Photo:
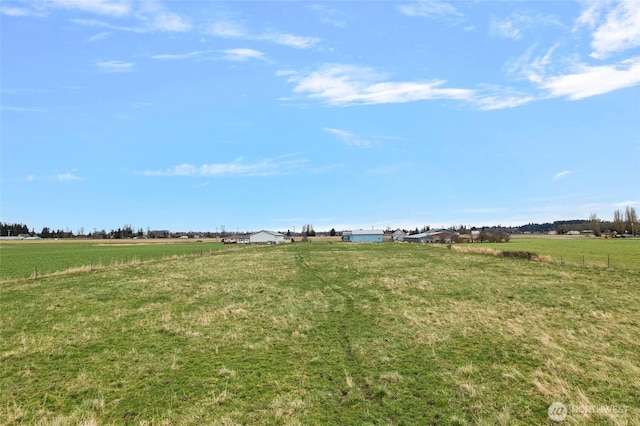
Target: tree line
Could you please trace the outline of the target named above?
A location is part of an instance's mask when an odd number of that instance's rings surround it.
[[[599,236],[609,234],[616,234],[637,236],[640,233],[637,214],[635,208],[630,206],[627,206],[623,214],[620,209],[616,209],[614,212],[612,221],[604,221],[599,219],[595,213],[591,213],[588,223],[588,230],[592,231],[594,235]]]
[[[110,238],[115,239],[123,239],[141,237],[146,235],[142,228],[135,230],[130,225],[126,225],[120,228],[107,231],[105,229],[99,230],[95,229],[86,233],[84,228],[80,228],[75,232],[69,229],[56,229],[47,227],[43,227],[40,232],[36,232],[33,228],[30,229],[26,224],[18,223],[6,223],[0,222],[0,236],[5,237],[16,237],[20,236],[25,237],[56,238],[85,238],[106,239]]]
[[[467,235],[473,231],[479,231],[484,235],[496,235],[504,241],[504,234],[525,233],[542,233],[555,232],[559,234],[566,234],[572,231],[591,231],[595,236],[624,235],[640,236],[640,226],[635,208],[627,205],[624,212],[616,208],[610,221],[599,219],[595,213],[591,214],[588,220],[583,219],[565,220],[539,224],[530,223],[522,226],[510,227],[496,226],[468,227],[464,225],[452,226],[448,228]],[[152,230],[148,228],[146,232],[141,228],[135,229],[130,225],[108,231],[95,229],[86,233],[84,228],[79,228],[75,233],[69,229],[55,229],[44,226],[39,233],[22,223],[8,223],[0,222],[0,237],[14,237],[23,236],[47,238],[84,238],[107,239],[152,238],[172,238],[185,236],[190,237],[214,238],[227,235],[226,230],[222,227],[220,232],[186,232],[171,232],[167,230]],[[311,224],[305,224],[300,234],[305,237],[315,236],[316,232]],[[407,234],[414,234],[429,231],[431,226],[426,225],[421,228],[416,227],[415,230],[402,230]],[[339,234],[333,227],[328,235],[334,236]],[[291,231],[287,230],[286,235],[291,237]]]

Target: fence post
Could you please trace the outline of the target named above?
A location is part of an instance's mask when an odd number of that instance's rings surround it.
[[[585,265],[585,255],[583,255],[582,257],[583,263],[582,261],[583,264],[583,268]]]

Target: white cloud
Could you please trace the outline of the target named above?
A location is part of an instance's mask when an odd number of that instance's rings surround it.
[[[273,31],[263,33],[255,36],[255,40],[263,40],[290,47],[302,49],[310,48],[319,42],[321,40],[316,37],[307,37]]]
[[[562,171],[556,174],[552,177],[552,181],[557,181],[565,178],[569,175],[575,173],[575,171],[567,170],[563,171]]]
[[[251,59],[265,59],[264,53],[256,50],[245,48],[239,48],[233,49],[223,50],[224,55],[223,59],[231,61],[245,61]]]
[[[42,12],[35,10],[20,7],[6,6],[0,6],[0,15],[15,17],[41,17],[46,16]]]
[[[400,12],[408,16],[416,17],[435,18],[451,17],[456,18],[460,18],[462,15],[452,4],[436,0],[424,0],[409,4],[399,6],[398,8]]]
[[[233,21],[216,21],[209,26],[208,33],[213,36],[225,38],[232,38],[236,39],[248,37],[249,35],[247,31],[243,25],[237,22]]]
[[[321,22],[337,27],[345,27],[347,23],[347,19],[345,14],[341,10],[327,7],[326,5],[318,4],[314,4],[310,6],[310,10],[316,13],[320,18]]]
[[[94,27],[105,28],[113,30],[130,32],[141,33],[147,32],[145,28],[140,27],[124,26],[120,26],[112,24],[95,19],[88,19],[74,18],[69,21],[79,25],[90,27]]]
[[[546,90],[554,97],[566,97],[572,100],[576,100],[606,93],[623,88],[634,86],[640,84],[640,57],[635,57],[613,65],[591,66],[583,64],[576,64],[572,72],[547,78],[540,81],[540,87]]]
[[[70,181],[81,180],[81,178],[70,172],[66,172],[64,173],[60,173],[56,175],[56,180],[65,182]]]
[[[167,10],[154,3],[142,3],[146,6],[136,14],[143,24],[144,28],[148,31],[152,32],[156,31],[165,32],[185,32],[191,30],[192,26],[189,20],[173,12]]]
[[[130,62],[114,61],[103,61],[95,63],[100,71],[108,73],[122,73],[129,72],[133,71],[135,64]]]
[[[88,39],[89,42],[94,42],[103,40],[109,37],[112,34],[109,32],[101,32],[93,36]]]
[[[154,55],[150,57],[151,59],[164,60],[178,60],[193,59],[201,57],[211,51],[194,51],[181,54],[162,54]]]
[[[332,105],[343,105],[401,103],[433,99],[444,99],[469,100],[473,97],[474,91],[468,89],[450,88],[441,87],[445,82],[441,80],[409,82],[398,82],[382,81],[386,77],[369,68],[350,65],[334,64],[328,64],[317,70],[307,73],[297,73],[288,75],[288,81],[295,84],[294,92],[304,94],[313,99],[318,99]]]
[[[603,59],[620,52],[640,46],[640,2],[636,0],[602,1],[587,2],[587,7],[576,21],[576,28],[586,26],[594,30],[591,45],[593,51],[590,56],[596,59]]]
[[[259,41],[264,41],[295,48],[305,49],[312,47],[321,40],[315,37],[307,37],[284,33],[274,30],[270,30],[260,33],[253,33],[249,31],[241,24],[234,21],[217,21],[210,25],[207,33],[217,37],[226,38]]]
[[[574,58],[554,60],[553,56],[560,44],[556,44],[547,50],[544,55],[532,58],[535,45],[507,67],[507,72],[512,75],[521,76],[534,84],[545,92],[545,97],[565,97],[571,100],[577,100],[603,94],[620,89],[640,84],[640,56],[605,65],[589,65]]]
[[[225,60],[238,62],[253,59],[265,59],[265,53],[253,49],[245,48],[237,48],[235,49],[229,49],[218,51],[222,54],[221,59]],[[213,51],[208,50],[204,51],[195,51],[178,54],[159,54],[151,56],[150,59],[163,60],[178,60],[199,59],[204,60],[209,59],[213,59],[212,55]]]
[[[525,78],[525,79],[535,83],[542,83],[547,73],[547,69],[552,63],[552,56],[555,50],[559,47],[558,43],[547,50],[547,52],[542,56],[531,59],[534,50],[536,46],[533,46],[526,51],[521,57],[511,63],[508,67],[507,72],[513,75],[520,75]]]
[[[124,16],[130,13],[131,9],[130,1],[95,0],[48,0],[47,5],[57,8],[80,10],[96,14],[115,16]]]
[[[335,136],[347,145],[360,148],[371,148],[372,146],[371,142],[365,140],[350,132],[341,129],[326,127],[322,130]]]
[[[513,19],[505,18],[507,19],[500,19],[493,17],[490,22],[490,33],[495,36],[517,40],[521,37],[521,27],[519,22]]]
[[[153,1],[107,0],[48,0],[44,1],[35,1],[28,3],[31,9],[12,8],[7,10],[3,10],[4,14],[15,16],[46,16],[49,11],[58,9],[80,11],[107,18],[127,18],[135,20],[132,25],[125,26],[93,19],[74,18],[69,20],[79,25],[103,27],[116,30],[142,33],[149,32],[183,32],[191,30],[192,26],[188,19],[168,10],[157,2]]]
[[[494,110],[517,107],[531,102],[536,100],[536,97],[532,95],[522,94],[509,94],[510,90],[505,90],[501,94],[499,90],[497,95],[492,95],[478,96],[473,99],[473,103],[478,106],[482,110]]]
[[[537,26],[564,26],[556,16],[543,14],[535,11],[521,11],[517,12],[513,12],[503,18],[492,17],[490,21],[490,35],[516,40],[520,39],[525,31]]]
[[[230,163],[218,163],[198,165],[186,164],[178,165],[166,170],[144,171],[143,174],[147,176],[166,176],[203,177],[242,176],[272,176],[289,174],[303,167],[308,161],[304,159],[298,158],[296,154],[291,154],[285,156],[269,159],[264,159],[254,163],[246,163],[241,157]]]

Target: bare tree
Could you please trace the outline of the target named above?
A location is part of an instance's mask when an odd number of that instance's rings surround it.
[[[601,236],[601,225],[600,221],[595,213],[591,213],[589,220],[589,227],[595,236]]]
[[[635,229],[638,225],[638,220],[636,212],[634,207],[627,206],[625,210],[625,225],[626,231],[631,233],[634,237],[636,233],[636,229]]]
[[[613,226],[615,231],[620,234],[624,233],[625,223],[623,219],[623,215],[619,209],[614,210],[613,222]]]

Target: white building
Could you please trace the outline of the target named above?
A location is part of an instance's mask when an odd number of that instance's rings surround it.
[[[404,241],[410,242],[423,243],[432,243],[441,242],[450,243],[454,241],[455,237],[459,235],[458,233],[450,230],[440,229],[441,230],[436,230],[424,232],[418,234],[408,235],[404,237]]]
[[[254,234],[250,235],[249,239],[250,243],[266,244],[283,243],[285,242],[285,235],[272,231],[262,230]]]

